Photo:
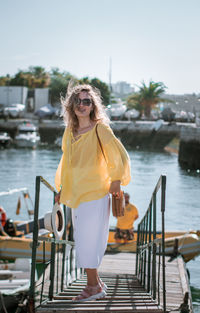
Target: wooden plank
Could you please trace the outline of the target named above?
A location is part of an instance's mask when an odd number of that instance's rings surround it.
[[[137,278],[134,274],[135,258],[135,254],[127,253],[120,253],[113,255],[109,254],[105,256],[100,267],[100,276],[107,285],[108,287],[107,295],[104,299],[93,301],[75,303],[71,301],[74,296],[78,295],[85,286],[87,280],[85,275],[79,280],[74,282],[58,295],[54,297],[53,301],[49,301],[41,307],[36,310],[37,313],[72,312],[76,313],[83,312],[93,312],[93,313],[102,311],[107,312],[126,312],[145,313],[149,312],[156,313],[161,313],[162,310],[155,301],[152,300],[150,296],[140,284]],[[176,259],[169,263],[169,258],[166,258],[166,288],[167,310],[168,311],[178,312],[180,306],[183,301],[184,293],[189,287],[184,267],[183,260]],[[161,286],[160,300],[162,306],[162,287]],[[160,287],[162,283],[162,272],[161,270],[160,279]]]

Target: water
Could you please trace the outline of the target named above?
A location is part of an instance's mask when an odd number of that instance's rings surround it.
[[[150,198],[157,181],[161,174],[166,174],[167,178],[166,217],[166,230],[195,230],[200,229],[200,191],[200,173],[184,171],[178,166],[177,156],[165,153],[161,153],[134,151],[129,151],[132,168],[132,182],[124,189],[131,194],[131,201],[138,207],[140,218],[144,214],[149,204]],[[23,150],[9,149],[0,151],[0,164],[1,168],[0,177],[0,191],[5,191],[9,189],[16,188],[27,187],[34,201],[35,192],[35,177],[39,175],[43,176],[50,184],[54,185],[54,176],[61,154],[60,150]],[[195,313],[200,312],[200,256],[186,264],[190,272],[190,281],[193,299],[194,309]],[[8,217],[15,219],[20,219],[15,213],[18,199],[18,194],[11,196],[4,196],[0,198],[0,203],[6,209]],[[44,216],[44,213],[52,209],[52,194],[43,186],[40,198],[41,205],[40,208],[40,216]],[[27,212],[22,202],[20,220],[27,220]],[[114,226],[117,222],[112,216],[109,223]],[[137,227],[137,220],[135,226]]]

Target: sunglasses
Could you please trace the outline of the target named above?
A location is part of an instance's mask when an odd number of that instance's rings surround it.
[[[91,102],[92,103],[91,99],[87,98],[83,99],[78,99],[77,104],[78,105],[80,105],[82,102],[82,105],[86,106],[90,106]]]

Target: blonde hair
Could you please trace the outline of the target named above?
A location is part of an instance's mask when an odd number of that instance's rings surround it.
[[[90,115],[90,119],[95,122],[100,121],[103,123],[108,125],[110,121],[104,109],[101,96],[99,89],[96,88],[88,84],[81,84],[73,86],[73,82],[70,81],[68,86],[67,91],[65,98],[61,96],[62,110],[62,115],[66,126],[72,128],[70,129],[75,130],[78,128],[79,124],[78,119],[74,111],[74,105],[78,102],[79,94],[83,91],[88,93],[92,101],[93,110],[91,111]]]

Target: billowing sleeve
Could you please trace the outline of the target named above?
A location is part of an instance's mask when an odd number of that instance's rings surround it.
[[[58,167],[56,171],[55,180],[55,186],[58,192],[61,190],[61,175],[62,171],[63,157],[63,153],[59,163]]]
[[[110,127],[99,123],[98,128],[99,137],[101,141],[105,156],[109,175],[112,181],[120,180],[122,185],[127,185],[130,181],[131,177],[130,170],[130,159],[128,154],[126,150],[122,144],[115,136],[113,132],[110,128]]]
[[[63,151],[58,167],[56,171],[55,178],[55,186],[58,192],[59,190],[60,192],[62,185],[62,177],[63,165],[64,155],[64,151],[66,151],[66,141],[67,133],[67,129],[65,129],[65,131],[63,135],[62,142],[62,151]]]

